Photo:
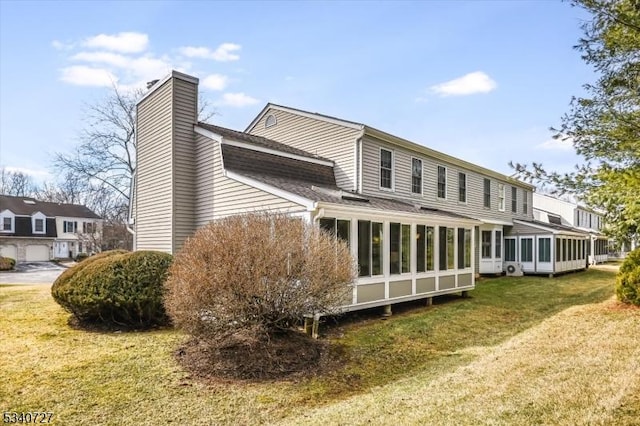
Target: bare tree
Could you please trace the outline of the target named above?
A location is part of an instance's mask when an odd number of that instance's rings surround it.
[[[75,188],[82,188],[81,192],[85,197],[89,195],[93,198],[93,203],[86,203],[98,209],[96,213],[109,220],[125,223],[129,201],[129,192],[132,178],[135,170],[136,148],[135,120],[136,104],[144,94],[144,90],[122,91],[115,84],[110,94],[101,102],[87,106],[86,119],[86,127],[82,130],[79,143],[73,153],[57,153],[54,160],[54,168],[65,176],[66,181]],[[208,101],[200,99],[199,116],[204,122],[215,114]],[[63,193],[75,200],[76,194],[68,187]]]
[[[21,171],[13,171],[7,170],[4,166],[0,170],[0,194],[7,195],[29,197],[34,196],[38,189],[31,176]]]

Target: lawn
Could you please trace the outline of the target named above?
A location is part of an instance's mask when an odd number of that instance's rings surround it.
[[[331,340],[344,364],[328,373],[311,378],[276,382],[204,382],[191,377],[176,363],[173,353],[187,337],[174,330],[126,333],[104,333],[77,331],[67,325],[68,315],[52,301],[48,286],[0,286],[0,363],[4,375],[0,385],[0,408],[4,411],[49,411],[55,424],[313,424],[635,424],[640,416],[640,310],[622,307],[613,300],[614,272],[592,269],[583,273],[570,274],[552,279],[532,277],[483,279],[469,298],[441,297],[429,308],[416,303],[395,307],[393,316],[383,321],[377,313],[365,312],[323,325],[324,338]]]

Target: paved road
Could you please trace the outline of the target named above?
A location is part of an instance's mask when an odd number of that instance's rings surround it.
[[[30,263],[19,263],[14,271],[0,271],[0,284],[42,284],[51,285],[55,280],[66,268],[52,262],[34,262]]]

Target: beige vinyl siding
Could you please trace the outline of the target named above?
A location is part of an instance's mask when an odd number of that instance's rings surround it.
[[[173,253],[178,252],[186,239],[195,231],[195,209],[194,202],[196,194],[195,173],[196,165],[195,154],[195,144],[193,128],[197,118],[197,85],[177,78],[172,80],[174,85],[173,98],[173,135],[174,139],[173,150],[173,169],[174,173],[173,186],[173,225],[174,229],[173,238]]]
[[[249,211],[274,211],[293,212],[304,211],[305,207],[274,195],[265,191],[250,186],[232,179],[224,175],[221,159],[221,153],[217,142],[213,153],[214,163],[214,168],[213,172],[214,180],[214,193],[213,206],[214,218],[245,213]]]
[[[509,222],[513,219],[532,219],[531,196],[529,191],[529,207],[527,215],[522,213],[522,200],[518,200],[518,213],[511,213],[511,184],[505,180],[499,182],[505,184],[505,211],[498,211],[498,180],[491,176],[491,208],[484,208],[484,176],[475,171],[465,169],[417,152],[365,137],[362,144],[363,156],[363,193],[373,195],[391,197],[410,202],[415,202],[443,210],[475,218]],[[379,189],[379,156],[380,148],[392,150],[394,161],[393,167],[394,181],[394,191]],[[411,157],[422,160],[423,174],[423,194],[413,194],[411,190]],[[446,199],[437,198],[437,166],[444,166],[446,170]],[[458,172],[466,173],[467,179],[467,203],[458,202]],[[521,199],[522,190],[518,187],[518,194]]]
[[[216,142],[202,135],[196,134],[196,146],[195,150],[196,156],[196,190],[195,205],[196,227],[204,226],[214,218],[214,153],[218,148]]]
[[[136,121],[138,146],[137,147],[136,224],[136,250],[157,250],[172,253],[172,149],[171,145],[172,129],[172,113],[170,104],[172,99],[172,81],[169,80],[138,104]]]
[[[360,134],[358,130],[281,110],[273,108],[264,114],[262,118],[250,129],[249,133],[265,137],[306,151],[334,161],[335,165],[335,174],[337,185],[343,189],[350,191],[356,189],[356,161],[355,157],[356,139]],[[277,121],[276,125],[265,128],[265,120],[270,115],[274,115]]]

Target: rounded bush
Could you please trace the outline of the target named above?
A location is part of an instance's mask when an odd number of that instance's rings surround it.
[[[174,325],[197,337],[221,342],[226,338],[238,332],[272,335],[288,329],[307,314],[337,312],[339,307],[351,301],[351,284],[356,276],[356,265],[346,244],[336,238],[301,220],[278,214],[254,213],[221,219],[199,229],[176,256],[168,277],[165,304]]]
[[[168,321],[163,304],[163,287],[172,258],[169,254],[152,251],[127,252],[122,250],[107,251],[91,257],[62,273],[52,286],[52,295],[58,304],[75,316],[81,324],[94,324],[112,327],[146,328],[157,325],[165,325]]]
[[[11,270],[14,268],[16,262],[15,259],[7,257],[1,257],[0,255],[0,271],[4,271]]]
[[[616,293],[619,300],[625,303],[640,306],[640,247],[628,254],[619,271],[616,282]]]

